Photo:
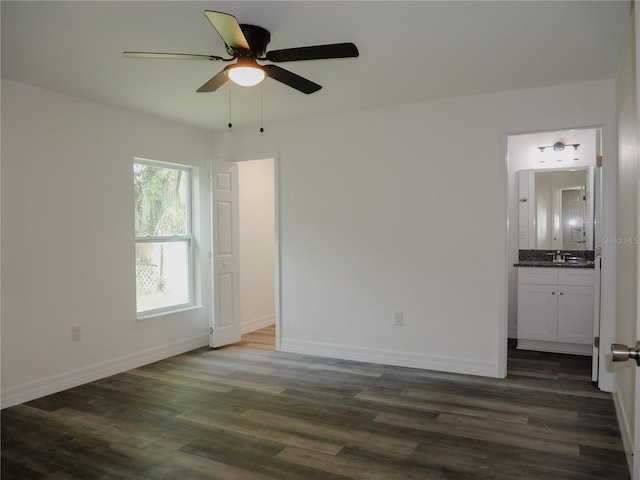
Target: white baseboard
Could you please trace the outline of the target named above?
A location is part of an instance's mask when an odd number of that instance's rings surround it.
[[[575,344],[555,342],[518,339],[517,349],[567,354],[573,355],[592,356],[593,352],[593,347],[588,344]]]
[[[495,363],[460,358],[448,357],[398,351],[366,348],[357,346],[332,344],[281,338],[280,351],[294,353],[349,360],[430,370],[498,378],[498,369]]]
[[[205,346],[209,345],[209,337],[207,333],[173,343],[149,349],[78,369],[2,390],[0,404],[1,408],[5,408],[32,400],[132,369]]]
[[[253,319],[241,323],[241,334],[246,334],[265,327],[273,325],[275,322],[275,315],[271,314],[266,316]]]
[[[625,452],[634,452],[634,440],[633,431],[629,415],[626,411],[618,393],[614,387],[613,395],[614,405],[621,435]],[[630,475],[633,469],[633,455],[625,454]]]

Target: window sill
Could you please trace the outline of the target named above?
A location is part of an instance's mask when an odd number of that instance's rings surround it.
[[[161,317],[172,315],[179,314],[204,308],[204,305],[193,305],[180,308],[155,312],[137,314],[136,319],[139,320],[144,320]]]

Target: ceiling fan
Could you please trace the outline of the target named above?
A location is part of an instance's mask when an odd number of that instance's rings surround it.
[[[242,86],[253,86],[259,84],[267,76],[308,95],[319,90],[321,86],[288,70],[272,64],[260,65],[257,61],[283,62],[358,57],[360,53],[354,43],[341,43],[274,50],[266,52],[266,48],[271,38],[270,32],[262,27],[239,23],[234,16],[226,13],[206,10],[205,15],[224,41],[227,52],[232,58],[224,58],[212,55],[169,53],[123,51],[125,57],[136,58],[180,59],[218,61],[226,62],[237,60],[232,64],[227,66],[199,88],[196,92],[211,92],[217,90],[229,79]]]

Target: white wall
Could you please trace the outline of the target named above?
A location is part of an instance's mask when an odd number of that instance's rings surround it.
[[[375,109],[330,117],[270,125],[267,118],[263,137],[253,127],[217,136],[217,155],[222,158],[254,158],[266,152],[278,152],[280,205],[282,350],[494,376],[506,374],[507,264],[507,203],[506,140],[507,133],[558,129],[562,126],[601,125],[613,129],[615,107],[613,79],[580,84],[426,102]],[[404,327],[392,326],[395,311],[404,312]]]
[[[2,80],[2,405],[6,406],[206,344],[209,323],[208,296],[210,274],[207,261],[199,263],[197,277],[201,292],[205,292],[201,307],[183,313],[136,321],[132,160],[133,156],[198,166],[201,174],[196,185],[202,207],[195,223],[199,254],[208,251],[208,164],[213,146],[211,133],[5,80]],[[82,341],[71,341],[71,327],[74,323],[82,326]]]
[[[615,111],[613,80],[403,105],[269,126],[262,137],[252,128],[221,134],[214,139],[206,132],[8,81],[2,82],[2,386],[4,406],[207,343],[208,309],[202,308],[176,315],[142,321],[135,320],[131,160],[134,156],[192,164],[206,170],[210,151],[218,158],[265,158],[264,153],[279,153],[282,350],[494,376],[504,375],[507,307],[507,209],[506,134],[515,132],[548,130],[577,125],[601,125],[612,131]],[[83,341],[70,341],[70,325],[82,324]],[[201,212],[201,247],[208,243],[205,212]],[[394,311],[404,312],[404,327],[391,325]],[[202,267],[200,278],[204,292],[208,290],[208,275]],[[208,203],[205,179],[199,194],[203,205]]]
[[[273,324],[275,319],[274,248],[275,199],[274,194],[274,159],[268,159],[238,162],[239,188],[239,256],[241,331],[245,333]]]
[[[638,337],[635,320],[638,313],[637,293],[638,285],[638,191],[639,167],[637,101],[637,54],[635,42],[638,27],[632,22],[631,34],[620,61],[616,82],[619,140],[617,223],[617,229],[613,245],[616,251],[617,264],[616,275],[616,324],[614,341],[623,344],[632,344]],[[622,436],[626,450],[633,451],[634,426],[635,398],[636,364],[630,361],[614,365],[615,376],[613,391]]]

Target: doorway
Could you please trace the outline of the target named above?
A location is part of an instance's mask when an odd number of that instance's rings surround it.
[[[240,342],[242,335],[267,327],[274,327],[276,349],[278,348],[279,330],[279,259],[277,173],[277,159],[273,157],[236,161],[220,161],[212,163],[211,176],[212,218],[212,312],[210,334],[210,346],[215,348]]]
[[[508,326],[507,375],[522,374],[518,367],[521,358],[536,358],[549,366],[549,375],[556,375],[566,368],[598,382],[599,351],[590,343],[600,333],[600,275],[601,233],[599,229],[602,202],[600,172],[597,158],[601,158],[602,142],[602,127],[588,127],[532,133],[507,135],[508,206]],[[589,282],[583,277],[569,289],[551,287],[554,280],[558,286],[559,271],[572,271],[547,262],[546,268],[515,267],[522,260],[549,262],[552,258],[548,254],[559,251],[567,258],[577,258],[587,263],[592,275],[584,268],[581,273],[594,278]],[[543,309],[544,325],[533,324],[537,314],[519,312],[526,320],[526,331],[519,327],[518,276],[529,278],[525,290],[535,302],[521,303],[521,307]],[[567,304],[585,312],[585,301],[590,303],[587,307],[594,317],[583,325],[577,325],[576,316],[567,315]],[[585,186],[576,180],[584,177],[586,172]],[[567,325],[578,330],[567,333]],[[566,337],[574,337],[568,343]],[[539,262],[536,267],[545,266]]]
[[[240,313],[241,334],[244,335],[264,329],[262,336],[269,332],[275,337],[275,319],[275,177],[275,167],[273,158],[237,162],[239,178],[239,237]]]

